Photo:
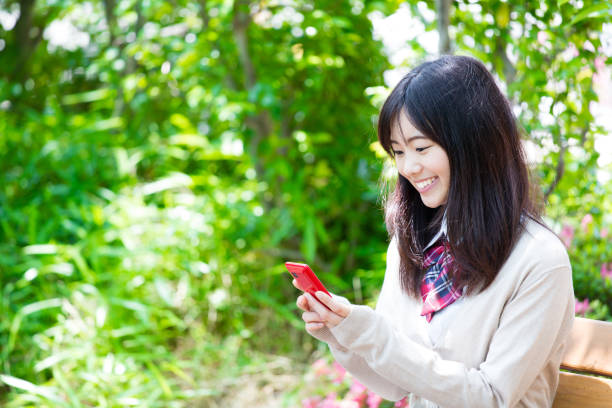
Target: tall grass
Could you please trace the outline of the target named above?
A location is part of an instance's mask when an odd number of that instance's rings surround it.
[[[215,175],[204,173],[189,175],[177,172],[158,177],[153,169],[150,182],[120,176],[121,155],[97,162],[98,168],[89,172],[98,179],[81,184],[81,174],[88,163],[74,162],[64,169],[63,163],[85,146],[74,145],[51,160],[42,153],[28,156],[23,169],[50,179],[45,183],[28,185],[19,178],[8,180],[15,194],[3,196],[0,259],[2,290],[0,337],[1,350],[0,401],[7,407],[149,406],[154,407],[212,406],[234,388],[249,371],[279,359],[257,349],[297,355],[313,347],[295,327],[300,326],[293,302],[293,290],[277,258],[237,244],[236,239],[251,239],[259,227],[251,208],[257,204],[255,194],[243,194],[254,187],[250,179],[227,186],[214,186]],[[162,153],[148,159],[152,161],[170,160]],[[17,149],[21,155],[28,146]]]

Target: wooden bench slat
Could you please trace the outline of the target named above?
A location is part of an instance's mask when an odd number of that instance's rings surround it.
[[[601,375],[612,376],[612,323],[603,321],[581,318],[577,317],[574,322],[574,326],[571,332],[569,343],[566,348],[566,352],[560,367],[567,369]]]
[[[572,373],[561,372],[559,385],[552,408],[608,408],[612,407],[612,380]]]

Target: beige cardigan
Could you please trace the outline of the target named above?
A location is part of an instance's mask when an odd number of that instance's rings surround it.
[[[350,314],[337,327],[317,331],[314,336],[328,343],[335,358],[355,377],[370,389],[387,399],[398,400],[409,394],[410,407],[551,407],[558,383],[559,367],[574,315],[574,298],[570,263],[565,248],[553,233],[533,221],[529,221],[525,230],[493,283],[484,292],[464,298],[454,306],[452,319],[436,343],[431,341],[427,324],[420,314],[422,302],[409,297],[401,291],[398,278],[399,256],[395,240],[391,242],[387,255],[387,268],[376,311],[366,306],[353,306]]]

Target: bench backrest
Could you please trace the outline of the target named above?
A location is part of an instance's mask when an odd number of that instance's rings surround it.
[[[571,407],[588,408],[612,408],[612,323],[576,317],[575,321],[562,363],[561,368],[573,371],[572,373],[560,372],[560,380],[553,408],[567,408]],[[584,374],[598,375],[604,377],[596,377]]]

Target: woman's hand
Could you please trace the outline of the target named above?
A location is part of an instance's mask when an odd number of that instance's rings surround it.
[[[311,332],[322,329],[324,325],[331,329],[336,326],[348,316],[351,310],[351,305],[342,303],[334,299],[322,291],[316,292],[316,300],[310,293],[305,293],[299,296],[296,303],[299,308],[304,311],[302,318],[306,324],[306,331]],[[294,278],[293,284],[296,288],[303,290]],[[323,304],[329,308],[324,307]]]

